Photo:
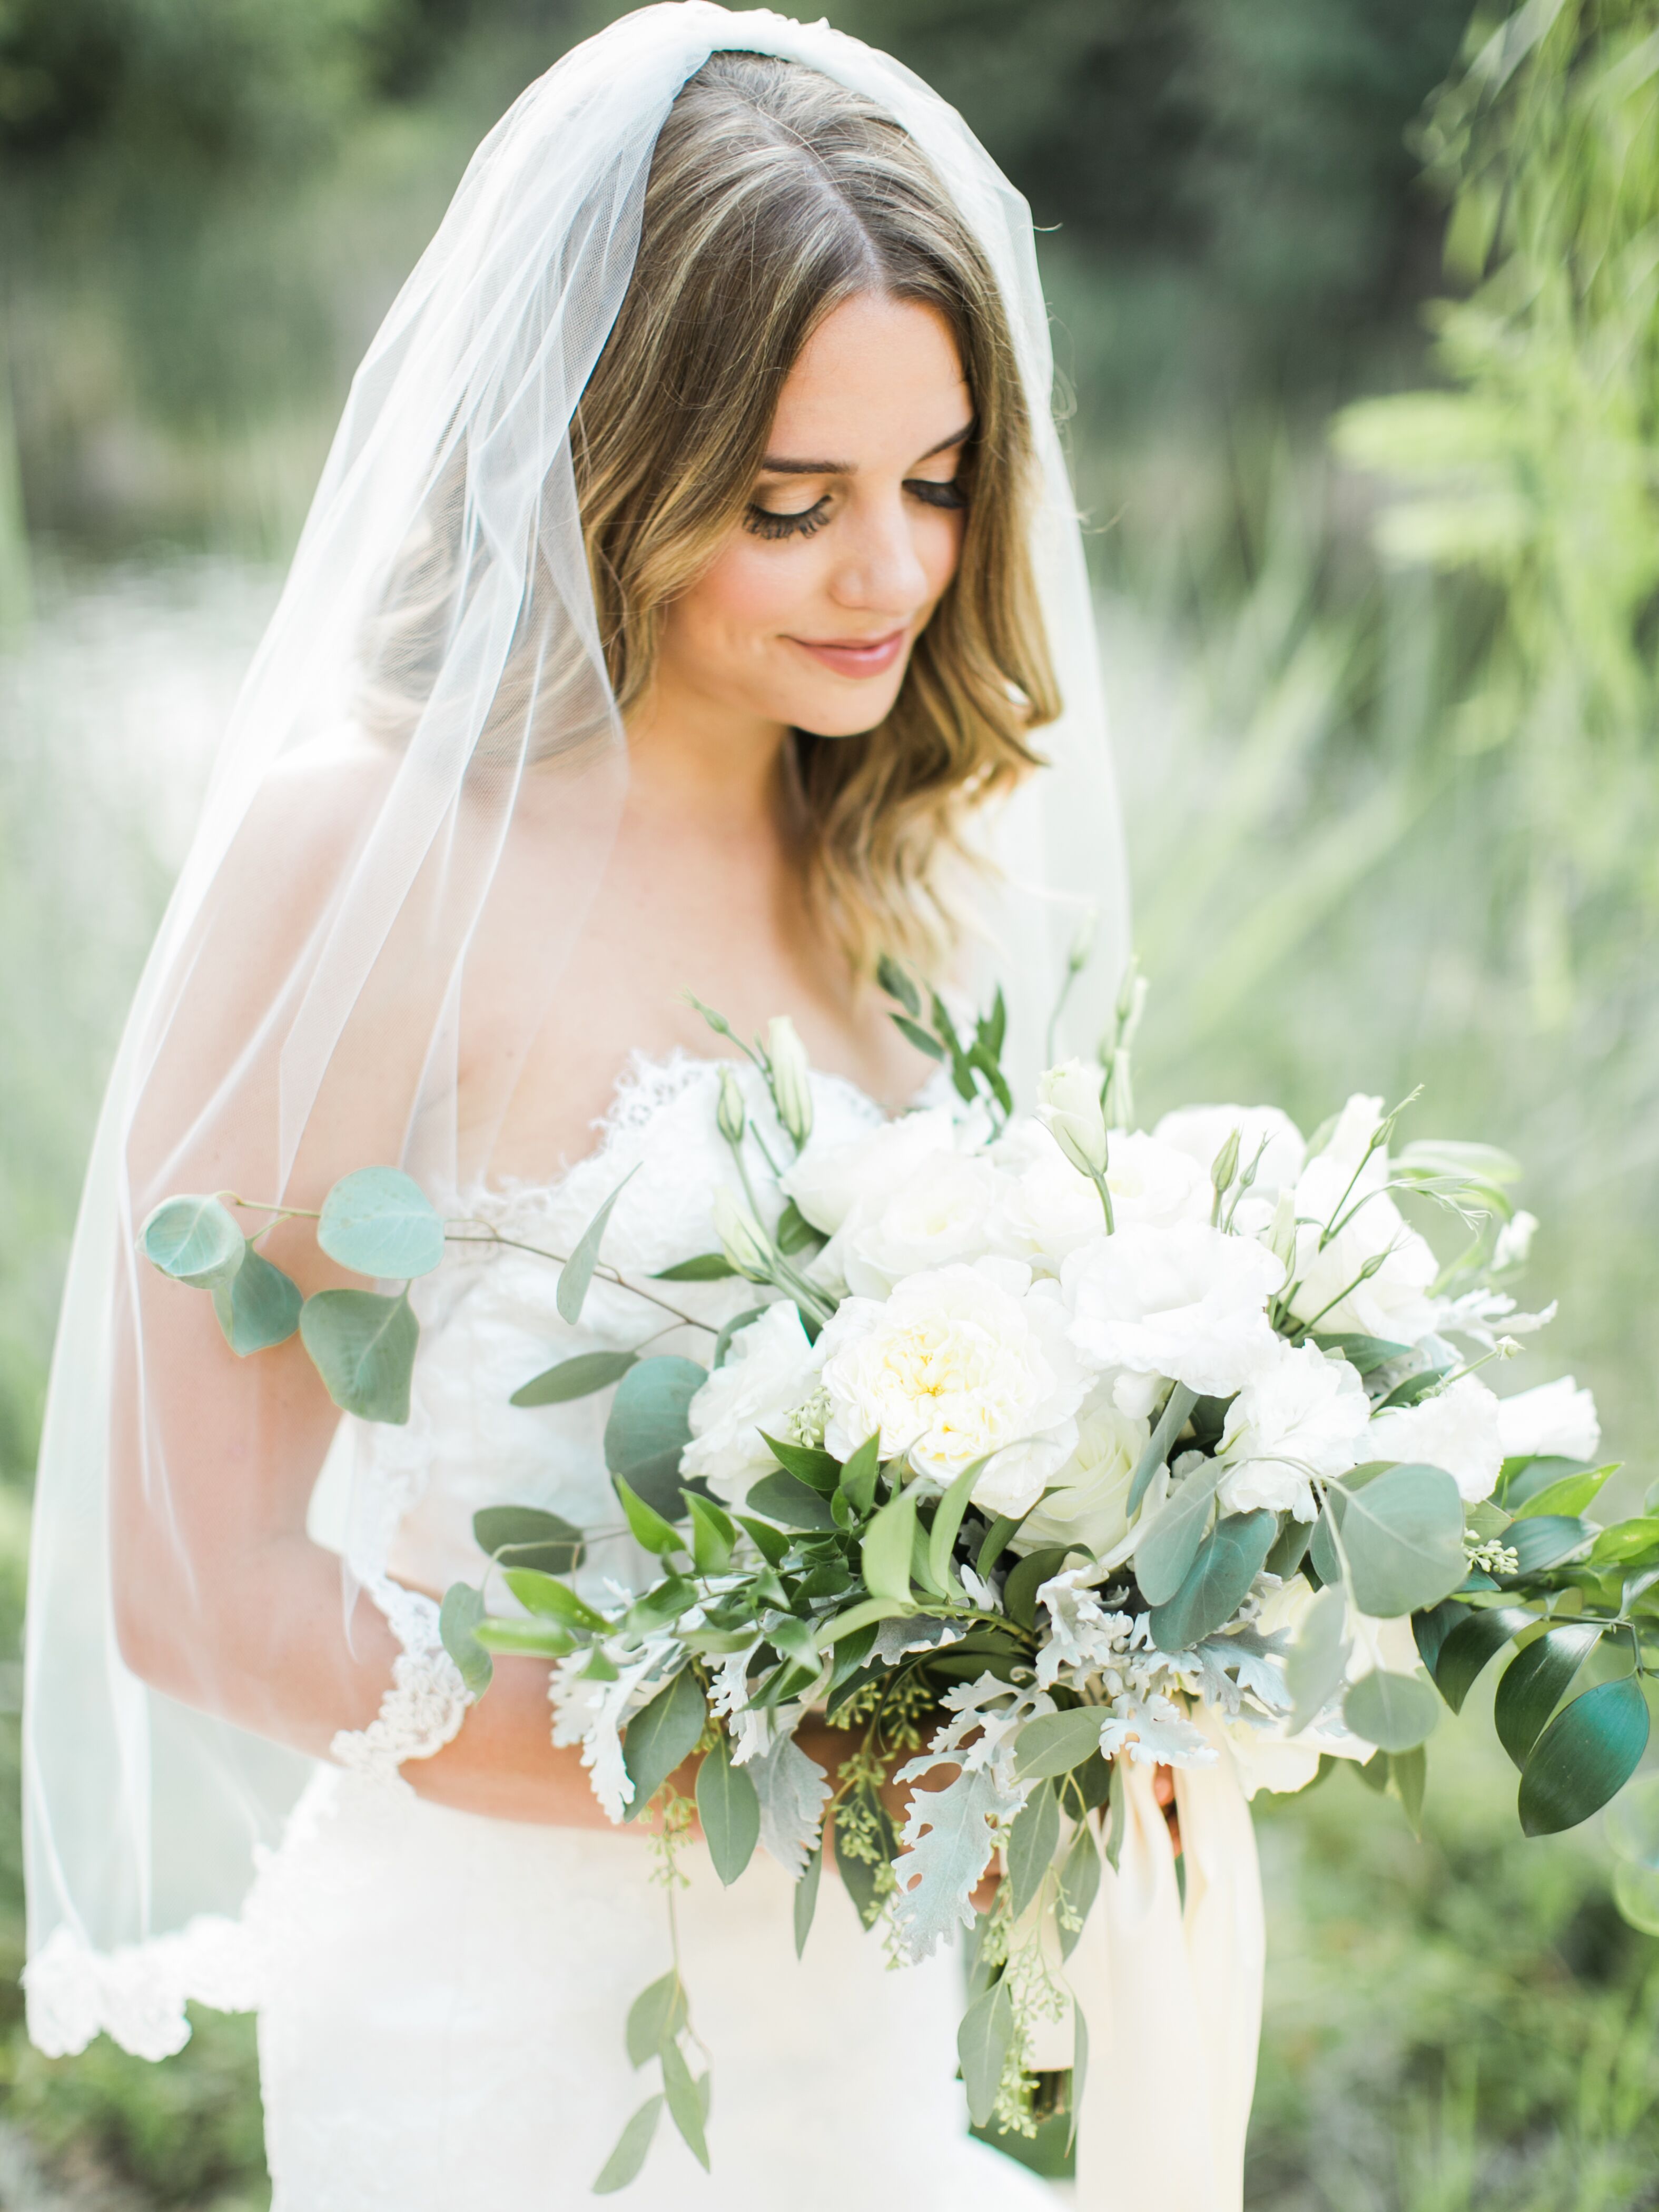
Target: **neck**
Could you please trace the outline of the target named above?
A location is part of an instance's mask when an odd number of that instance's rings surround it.
[[[775,820],[781,755],[788,733],[786,726],[658,679],[627,717],[630,778],[634,790],[655,801],[727,826]]]

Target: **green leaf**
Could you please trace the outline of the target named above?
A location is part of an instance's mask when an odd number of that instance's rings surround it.
[[[684,1668],[628,1721],[623,1740],[623,1764],[635,1790],[624,1818],[630,1821],[639,1816],[666,1779],[696,1748],[708,1717],[703,1692],[691,1670]]]
[[[1606,1565],[1623,1565],[1659,1555],[1659,1517],[1643,1516],[1613,1523],[1600,1531],[1589,1553],[1588,1564],[1593,1568]]]
[[[1364,1376],[1393,1360],[1410,1357],[1413,1347],[1363,1334],[1340,1333],[1316,1333],[1311,1340],[1322,1351],[1335,1352]]]
[[[238,1357],[245,1357],[287,1341],[297,1330],[303,1301],[300,1288],[287,1274],[258,1255],[249,1243],[240,1265],[228,1280],[212,1284],[211,1295],[215,1313],[226,1340]]]
[[[612,1482],[635,1540],[645,1549],[663,1557],[684,1547],[678,1530],[651,1505],[640,1498],[624,1477],[614,1474]]]
[[[444,1223],[415,1180],[399,1169],[377,1165],[356,1171],[336,1182],[325,1200],[316,1231],[320,1249],[341,1265],[372,1278],[408,1279],[429,1273],[442,1261],[445,1244]]]
[[[528,1506],[501,1506],[482,1509],[472,1516],[473,1537],[480,1549],[507,1565],[535,1569],[550,1575],[568,1575],[582,1563],[586,1547],[582,1532],[559,1515]]]
[[[1437,1468],[1409,1462],[1389,1466],[1361,1486],[1331,1485],[1327,1500],[1347,1555],[1358,1610],[1373,1617],[1393,1618],[1431,1607],[1450,1595],[1463,1581],[1468,1569],[1463,1549],[1463,1504],[1452,1476]]]
[[[684,2054],[677,2042],[664,2045],[659,2055],[668,2110],[677,2129],[706,2172],[710,2165],[706,2137],[701,2085],[693,2080]]]
[[[879,1471],[880,1437],[878,1431],[854,1449],[840,1473],[839,1486],[858,1517],[869,1515],[874,1504]]]
[[[949,1596],[953,1584],[950,1571],[952,1550],[975,1483],[984,1468],[983,1457],[963,1468],[939,1500],[927,1539],[927,1570],[930,1579],[939,1590]]]
[[[982,1541],[975,1563],[975,1571],[981,1579],[986,1579],[1006,1550],[1009,1540],[1018,1531],[1024,1516],[1000,1516],[992,1522]]]
[[[1095,1706],[1039,1716],[1025,1723],[1016,1740],[1016,1772],[1019,1779],[1041,1781],[1066,1774],[1099,1749],[1102,1727],[1107,1717],[1104,1708]]]
[[[1018,1921],[1035,1899],[1057,1849],[1060,1831],[1059,1801],[1051,1782],[1046,1779],[1036,1787],[1010,1827],[1006,1844],[1006,1868],[1011,1884],[1012,1917]]]
[[[587,1352],[560,1362],[538,1374],[513,1394],[509,1402],[515,1407],[530,1407],[570,1401],[598,1392],[617,1382],[638,1363],[638,1354],[634,1351]]]
[[[1431,1673],[1443,1697],[1455,1713],[1461,1711],[1467,1695],[1488,1662],[1513,1638],[1534,1626],[1536,1616],[1522,1607],[1501,1606],[1492,1609],[1474,1611],[1451,1629],[1440,1646]]]
[[[787,1256],[793,1256],[813,1246],[820,1246],[826,1241],[823,1233],[802,1214],[795,1201],[792,1198],[785,1206],[775,1231],[775,1240],[779,1249]]]
[[[1516,1766],[1523,1768],[1541,1732],[1583,1665],[1601,1638],[1602,1624],[1590,1621],[1566,1621],[1552,1627],[1518,1653],[1500,1680],[1494,1706],[1494,1723],[1501,1744]]]
[[[487,1650],[504,1655],[551,1658],[566,1656],[577,1647],[570,1632],[550,1620],[487,1617],[477,1624],[473,1634]]]
[[[775,1438],[763,1431],[758,1432],[782,1468],[826,1498],[833,1493],[840,1483],[842,1473],[842,1464],[827,1451]]]
[[[364,1419],[395,1425],[408,1421],[410,1383],[419,1336],[418,1324],[405,1292],[395,1297],[354,1289],[332,1289],[313,1294],[302,1305],[299,1326],[302,1342],[334,1402],[345,1412]]]
[[[629,2009],[625,2027],[625,2043],[628,2057],[636,2070],[653,2057],[685,2027],[689,2017],[684,1989],[677,1969],[672,1969],[641,1992]]]
[[[607,1467],[613,1475],[624,1476],[636,1494],[670,1520],[680,1516],[680,1458],[690,1437],[688,1407],[707,1377],[707,1370],[696,1362],[672,1354],[642,1359],[620,1380],[607,1421],[603,1446]]]
[[[698,1815],[716,1872],[724,1886],[730,1887],[745,1871],[758,1841],[761,1819],[759,1798],[753,1781],[744,1768],[732,1765],[731,1743],[723,1732],[701,1764],[696,1788]]]
[[[1322,1589],[1307,1610],[1285,1660],[1286,1685],[1294,1703],[1289,1729],[1293,1735],[1310,1726],[1343,1684],[1350,1650],[1346,1595],[1340,1585],[1333,1583]]]
[[[1093,1831],[1086,1821],[1079,1823],[1060,1869],[1058,1886],[1062,1917],[1059,1918],[1058,1938],[1062,1958],[1068,1958],[1080,1938],[1081,1927],[1067,1928],[1065,1921],[1069,1917],[1085,1923],[1098,1891],[1101,1879],[1101,1856]]]
[[[1170,1457],[1174,1443],[1198,1401],[1198,1394],[1182,1384],[1174,1384],[1132,1477],[1127,1507],[1127,1513],[1133,1517],[1159,1467]]]
[[[819,1650],[826,1650],[848,1638],[861,1633],[866,1628],[882,1620],[906,1616],[915,1609],[909,1601],[878,1597],[867,1599],[818,1625],[815,1632]]]
[[[1593,1686],[1565,1707],[1543,1729],[1526,1761],[1519,1789],[1519,1813],[1523,1831],[1528,1837],[1557,1832],[1577,1825],[1613,1798],[1636,1770],[1648,1742],[1650,1716],[1641,1682],[1636,1676],[1628,1676]]]
[[[1431,1675],[1435,1672],[1439,1650],[1453,1627],[1469,1616],[1470,1607],[1454,1600],[1447,1600],[1432,1607],[1414,1613],[1412,1618],[1413,1636],[1420,1657]]]
[[[837,1870],[864,1929],[867,1931],[880,1916],[884,1899],[878,1888],[878,1868],[868,1861],[854,1856],[837,1844],[834,1846]],[[866,1787],[860,1786],[847,1802],[856,1806],[866,1815],[874,1830],[878,1849],[889,1864],[899,1854],[897,1834],[879,1798]]]
[[[763,1316],[769,1309],[764,1306],[756,1306],[741,1312],[722,1325],[716,1337],[710,1361],[710,1371],[717,1370],[724,1364],[735,1335]]]
[[[902,1489],[876,1514],[862,1540],[860,1550],[863,1579],[872,1597],[908,1605],[910,1600],[910,1561],[916,1528],[917,1498],[914,1487]]]
[[[592,1632],[605,1632],[611,1626],[605,1617],[588,1605],[564,1583],[535,1569],[513,1567],[503,1570],[503,1578],[513,1595],[532,1614]]]
[[[1285,1513],[1279,1516],[1280,1528],[1268,1552],[1264,1564],[1265,1571],[1285,1581],[1299,1570],[1305,1557],[1313,1534],[1313,1522],[1299,1521],[1294,1515]]]
[[[691,1523],[693,1563],[697,1573],[707,1576],[724,1573],[730,1563],[737,1542],[738,1528],[719,1505],[692,1492],[686,1493],[686,1503]]]
[[[1149,1618],[1152,1638],[1159,1649],[1170,1653],[1188,1650],[1230,1620],[1253,1585],[1279,1531],[1276,1515],[1261,1509],[1249,1512],[1223,1516],[1206,1537],[1178,1589],[1168,1601],[1154,1607]]]
[[[1518,1521],[1542,1516],[1574,1517],[1585,1514],[1611,1476],[1619,1471],[1620,1463],[1613,1462],[1596,1468],[1567,1474],[1547,1484],[1512,1509]]]
[[[556,1297],[557,1310],[564,1321],[573,1327],[579,1322],[599,1258],[602,1240],[612,1211],[628,1182],[637,1170],[637,1163],[615,1188],[594,1215],[561,1271]]]
[[[738,1272],[722,1252],[710,1252],[696,1255],[656,1273],[651,1279],[666,1282],[703,1282],[732,1278]]]
[[[1014,2038],[1015,2019],[1012,1994],[1005,1980],[1000,1980],[971,2002],[958,2028],[957,2046],[970,2117],[976,2127],[988,2125],[994,2112],[1005,2066]]]
[[[1082,2106],[1089,2064],[1089,2039],[1085,2019],[1082,2006],[1073,2002],[1074,2048],[1069,2100],[1070,2116],[1066,2148],[1069,2155],[1074,2144],[1079,2117]]]
[[[805,1869],[796,1883],[793,1904],[794,1943],[798,1959],[802,1956],[814,1917],[821,1882],[823,1853],[823,1835],[822,1831],[809,1854]]]
[[[1146,1525],[1133,1554],[1136,1579],[1148,1604],[1156,1607],[1173,1598],[1181,1587],[1201,1544],[1218,1485],[1225,1469],[1218,1462],[1209,1461],[1172,1490],[1164,1505]]]
[[[1514,1522],[1503,1540],[1517,1554],[1520,1575],[1526,1576],[1540,1572],[1561,1562],[1589,1541],[1595,1533],[1587,1522],[1575,1516],[1543,1516]]]
[[[830,1506],[820,1493],[791,1474],[780,1470],[763,1477],[750,1486],[745,1502],[753,1510],[787,1528],[818,1533],[833,1533],[837,1526]]]
[[[781,1530],[764,1522],[743,1514],[738,1514],[733,1516],[754,1543],[769,1566],[776,1569],[789,1550],[789,1539]]]
[[[1504,1459],[1493,1493],[1494,1502],[1514,1516],[1521,1505],[1558,1480],[1571,1475],[1594,1471],[1594,1463],[1557,1455],[1522,1455]]]
[[[1343,1717],[1348,1729],[1390,1753],[1411,1750],[1431,1734],[1439,1718],[1439,1703],[1431,1685],[1419,1679],[1379,1669],[1361,1678],[1350,1687],[1344,1700]]]
[[[1375,1411],[1414,1407],[1451,1372],[1451,1362],[1420,1370],[1401,1381],[1378,1402]]]
[[[1389,1755],[1389,1781],[1399,1798],[1413,1833],[1421,1838],[1422,1810],[1426,1784],[1426,1753],[1421,1746]]]
[[[921,1013],[921,999],[912,981],[890,956],[884,954],[879,960],[877,973],[881,988],[890,996],[896,1000],[909,1014],[915,1016]]]
[[[191,1195],[168,1199],[153,1211],[142,1227],[140,1240],[147,1259],[162,1273],[189,1286],[209,1289],[232,1279],[243,1262],[248,1244],[231,1214],[216,1197]]]
[[[660,2093],[653,2094],[632,2115],[591,2190],[593,2194],[614,2193],[629,2185],[637,2177],[647,2154],[665,2099]]]
[[[1640,1931],[1651,1936],[1659,1936],[1659,1871],[1623,1862],[1614,1866],[1612,1886],[1613,1900],[1623,1918]]]
[[[1617,1856],[1632,1865],[1659,1875],[1659,1772],[1651,1773],[1636,1779],[1609,1809],[1606,1826],[1608,1843]]]
[[[919,1050],[935,1060],[943,1062],[947,1057],[946,1048],[915,1021],[901,1013],[894,1013],[890,1017],[903,1036]]]
[[[489,1654],[478,1641],[474,1632],[484,1617],[485,1608],[481,1593],[471,1585],[459,1581],[447,1590],[441,1607],[439,1625],[441,1643],[459,1671],[465,1686],[475,1698],[483,1696],[493,1677],[493,1662]]]

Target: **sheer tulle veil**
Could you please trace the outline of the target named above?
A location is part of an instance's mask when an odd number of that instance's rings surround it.
[[[137,996],[96,1136],[70,1266],[42,1448],[27,1627],[25,1774],[32,2031],[48,2051],[76,2050],[101,2026],[153,2057],[184,2040],[185,1996],[231,2006],[258,2001],[257,1970],[236,1924],[260,1848],[276,1840],[309,1762],[151,1688],[124,1663],[112,1577],[111,1398],[125,1376],[143,1455],[136,1508],[177,1538],[164,1438],[182,1414],[155,1369],[135,1232],[161,1195],[234,1188],[269,1200],[305,1189],[318,1128],[350,1127],[358,1164],[399,1159],[442,1204],[485,1176],[516,1059],[552,1006],[582,918],[599,886],[627,775],[626,743],[605,673],[583,550],[568,432],[573,410],[629,285],[652,148],[676,94],[714,50],[751,50],[811,66],[877,101],[917,143],[980,241],[1002,290],[1038,440],[1042,478],[1032,547],[1064,714],[1039,734],[1048,760],[986,827],[1001,874],[981,962],[1006,982],[1014,1014],[1011,1065],[1030,1090],[1048,1010],[1085,908],[1098,913],[1097,957],[1068,1000],[1065,1048],[1089,1051],[1107,1022],[1127,947],[1125,877],[1079,526],[1050,407],[1051,356],[1028,210],[956,114],[904,67],[824,26],[677,0],[617,21],[532,83],[485,141],[360,368],[289,576],[226,733],[198,830]],[[455,1100],[470,972],[515,945],[500,1097],[459,1125]],[[515,834],[533,817],[543,867],[530,889],[514,867]],[[236,1468],[226,1467],[225,1512],[236,1512]]]

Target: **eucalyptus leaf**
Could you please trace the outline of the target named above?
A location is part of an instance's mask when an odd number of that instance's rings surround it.
[[[688,2023],[688,2010],[684,1989],[677,1969],[672,1969],[641,1992],[630,2008],[625,2027],[625,2045],[629,2059],[636,2070],[657,2055],[665,2044],[674,2039]]]
[[[1411,1750],[1431,1734],[1439,1719],[1439,1705],[1431,1686],[1419,1679],[1377,1668],[1351,1686],[1344,1700],[1343,1716],[1347,1727],[1356,1735],[1390,1753]]]
[[[631,2185],[641,2170],[654,2134],[665,2099],[660,2092],[649,2097],[631,2117],[592,2188],[592,2194],[612,2194]]]
[[[1057,1933],[1062,1959],[1069,1958],[1079,1938],[1097,1893],[1101,1880],[1101,1854],[1093,1831],[1086,1820],[1079,1825],[1061,1866],[1058,1884],[1060,1909]]]
[[[1558,1712],[1540,1733],[1522,1772],[1518,1808],[1523,1831],[1528,1837],[1557,1832],[1579,1824],[1615,1796],[1638,1767],[1649,1740],[1650,1716],[1640,1680],[1630,1675],[1591,1687]]]
[[[751,1484],[744,1503],[751,1509],[787,1528],[807,1532],[833,1533],[837,1526],[830,1505],[821,1494],[793,1475],[780,1469]]]
[[[793,1902],[793,1915],[794,1943],[798,1959],[802,1957],[815,1914],[822,1876],[824,1840],[821,1831],[818,1839],[808,1855],[805,1868],[797,1880]]]
[[[1102,1729],[1108,1714],[1097,1706],[1037,1716],[1025,1723],[1015,1741],[1016,1771],[1020,1779],[1042,1781],[1066,1774],[1099,1749]]]
[[[1173,1488],[1162,1509],[1146,1523],[1133,1555],[1137,1581],[1148,1604],[1155,1607],[1171,1600],[1179,1589],[1202,1543],[1218,1485],[1225,1470],[1219,1462],[1209,1461]]]
[[[1316,1333],[1311,1340],[1321,1350],[1336,1353],[1364,1376],[1392,1361],[1410,1357],[1413,1347],[1364,1334],[1346,1333]]]
[[[582,1563],[586,1548],[582,1531],[557,1514],[542,1509],[512,1505],[482,1509],[472,1516],[473,1537],[480,1549],[506,1565],[536,1569],[550,1575],[568,1575]]]
[[[694,1750],[705,1726],[707,1710],[703,1692],[689,1668],[678,1672],[648,1703],[629,1719],[623,1738],[623,1763],[635,1790],[625,1817],[631,1821],[644,1810],[665,1780]]]
[[[1513,1522],[1504,1540],[1517,1555],[1520,1575],[1527,1576],[1540,1572],[1560,1563],[1589,1543],[1595,1532],[1580,1517],[1557,1515],[1540,1516]]]
[[[1069,2154],[1075,2142],[1079,2116],[1081,2111],[1089,2066],[1089,2037],[1083,2008],[1073,1999],[1073,2056],[1069,2099],[1070,2115],[1066,2148]]]
[[[1198,1401],[1198,1394],[1183,1384],[1175,1383],[1133,1474],[1127,1504],[1127,1514],[1133,1517],[1158,1469],[1170,1458],[1173,1443]]]
[[[142,1227],[139,1239],[147,1258],[162,1273],[191,1287],[209,1289],[230,1280],[243,1263],[248,1244],[230,1212],[216,1196],[186,1195],[167,1200],[152,1212]]]
[[[680,1458],[690,1437],[688,1407],[708,1374],[698,1363],[674,1355],[659,1355],[638,1362],[619,1381],[606,1424],[604,1442],[605,1464],[612,1474],[625,1477],[633,1490],[671,1521],[680,1516]]]
[[[339,1264],[371,1278],[409,1279],[432,1272],[444,1258],[444,1223],[415,1180],[399,1169],[375,1165],[350,1173],[335,1183],[325,1197],[318,1224],[317,1238],[321,1249]]]
[[[670,2114],[681,2136],[706,2172],[710,2165],[706,2137],[701,2085],[693,2079],[683,2051],[676,2041],[664,2045],[659,2054],[664,2088]]]
[[[1281,1525],[1264,1562],[1265,1571],[1285,1581],[1298,1571],[1307,1553],[1313,1533],[1313,1522],[1298,1520],[1293,1514],[1285,1513],[1279,1516]]]
[[[1158,1648],[1170,1654],[1188,1650],[1229,1621],[1261,1571],[1278,1531],[1277,1516],[1269,1510],[1224,1516],[1204,1539],[1179,1588],[1167,1601],[1154,1606],[1149,1618],[1152,1638]]]
[[[970,2117],[975,2126],[988,2126],[994,2112],[1003,2072],[1015,2035],[1015,2017],[1012,1995],[1006,1980],[1000,1980],[971,2002],[958,2028],[957,2047]]]
[[[744,1328],[763,1316],[768,1310],[765,1306],[757,1306],[744,1310],[722,1325],[716,1337],[710,1361],[711,1371],[718,1370],[724,1364],[730,1352],[733,1338]]]
[[[1401,1804],[1414,1834],[1421,1835],[1422,1809],[1426,1785],[1426,1753],[1421,1745],[1389,1756],[1389,1781]]]
[[[353,1289],[331,1289],[306,1298],[300,1316],[300,1333],[306,1349],[334,1402],[347,1413],[367,1420],[398,1425],[408,1421],[411,1377],[419,1336],[418,1324],[406,1294],[393,1297]]]
[[[465,1686],[475,1698],[482,1697],[493,1679],[493,1662],[488,1650],[478,1642],[475,1631],[486,1613],[481,1593],[470,1584],[459,1581],[446,1592],[441,1607],[439,1626],[442,1644],[462,1676]]]
[[[1519,1652],[1500,1680],[1494,1707],[1494,1724],[1501,1744],[1517,1767],[1523,1767],[1538,1738],[1584,1662],[1601,1639],[1602,1624],[1580,1620],[1559,1623]]]
[[[1455,1712],[1461,1711],[1467,1695],[1488,1662],[1513,1638],[1532,1627],[1536,1616],[1522,1607],[1502,1606],[1491,1609],[1473,1611],[1445,1636],[1431,1671],[1443,1698]]]
[[[1360,1486],[1332,1485],[1328,1493],[1328,1510],[1333,1512],[1352,1574],[1354,1599],[1360,1611],[1375,1618],[1393,1618],[1432,1606],[1450,1595],[1463,1581],[1468,1569],[1463,1547],[1463,1503],[1452,1476],[1433,1466],[1407,1462],[1387,1467]]]
[[[696,1788],[698,1816],[715,1870],[724,1886],[730,1887],[747,1868],[759,1838],[761,1816],[758,1794],[746,1769],[732,1765],[731,1742],[723,1732],[701,1763]]]
[[[632,1351],[601,1352],[580,1354],[543,1370],[511,1395],[510,1403],[517,1407],[531,1407],[571,1401],[598,1392],[621,1380],[638,1362],[638,1354]]]
[[[216,1319],[228,1345],[240,1358],[287,1342],[298,1329],[303,1299],[299,1287],[288,1275],[254,1250],[250,1243],[239,1267],[228,1281],[217,1281],[211,1285],[211,1298]]]
[[[1310,1725],[1344,1683],[1349,1651],[1346,1599],[1339,1583],[1322,1589],[1304,1614],[1285,1661],[1285,1683],[1294,1703],[1289,1730],[1294,1735]]]
[[[599,1259],[603,1237],[612,1212],[625,1186],[637,1170],[637,1164],[609,1194],[586,1227],[561,1271],[556,1295],[556,1308],[563,1321],[574,1327],[579,1321]]]
[[[1012,1890],[1012,1915],[1018,1921],[1034,1900],[1058,1847],[1060,1831],[1059,1802],[1051,1782],[1046,1780],[1036,1786],[1010,1827],[1006,1848],[1006,1867]]]

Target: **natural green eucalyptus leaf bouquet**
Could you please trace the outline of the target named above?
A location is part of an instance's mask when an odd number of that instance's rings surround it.
[[[696,1825],[728,1885],[762,1845],[796,1878],[796,1945],[807,1942],[825,1856],[898,1960],[921,1960],[963,1927],[973,1948],[961,2067],[975,2123],[1028,2134],[1058,2093],[1033,2059],[1045,2023],[1072,2018],[1071,2112],[1080,2097],[1088,2039],[1066,1968],[1118,1857],[1133,1770],[1236,1765],[1247,1789],[1304,1787],[1346,1758],[1417,1819],[1435,1722],[1510,1644],[1495,1709],[1528,1834],[1569,1828],[1615,1798],[1643,1759],[1659,1618],[1659,1515],[1598,1527],[1588,1516],[1606,1480],[1593,1402],[1570,1378],[1501,1398],[1484,1377],[1551,1316],[1519,1312],[1506,1288],[1535,1224],[1510,1201],[1516,1164],[1480,1144],[1393,1143],[1401,1111],[1357,1096],[1308,1142],[1276,1109],[1188,1108],[1135,1129],[1129,1054],[1143,992],[1128,985],[1097,1065],[1052,1067],[1035,1117],[1018,1116],[1002,1068],[1003,1004],[969,1025],[891,963],[881,973],[905,1036],[941,1064],[940,1102],[842,1144],[815,1144],[812,1073],[787,1019],[749,1047],[705,1008],[715,1032],[757,1070],[770,1106],[763,1132],[729,1063],[715,1110],[732,1172],[714,1204],[721,1243],[639,1281],[603,1261],[615,1189],[558,1267],[557,1312],[575,1326],[597,1273],[679,1320],[672,1285],[743,1276],[756,1301],[712,1335],[708,1364],[640,1347],[581,1352],[526,1378],[512,1402],[528,1410],[612,1391],[604,1446],[623,1522],[660,1571],[641,1589],[592,1576],[586,1550],[603,1534],[513,1501],[477,1516],[489,1576],[445,1597],[444,1643],[476,1698],[501,1653],[550,1660],[556,1743],[580,1746],[599,1802],[617,1822],[649,1815],[669,1862]],[[336,1183],[316,1217],[319,1245],[340,1265],[401,1289],[299,1291],[236,1220],[296,1213],[226,1194],[168,1200],[144,1227],[144,1249],[163,1272],[210,1291],[228,1342],[247,1354],[298,1333],[336,1403],[363,1419],[404,1420],[419,1332],[408,1283],[439,1266],[449,1243],[501,1241],[488,1223],[442,1220],[406,1175],[369,1167]],[[678,1963],[629,2014],[629,2057],[661,2072],[596,2185],[620,2189],[641,2169],[663,2106],[706,2164],[708,2099]],[[1619,1806],[1617,1894],[1638,1923],[1659,1929],[1659,1781],[1645,1777]],[[828,1723],[845,1749],[826,1767],[800,1739]],[[1437,1216],[1455,1231],[1443,1260],[1417,1223]]]

